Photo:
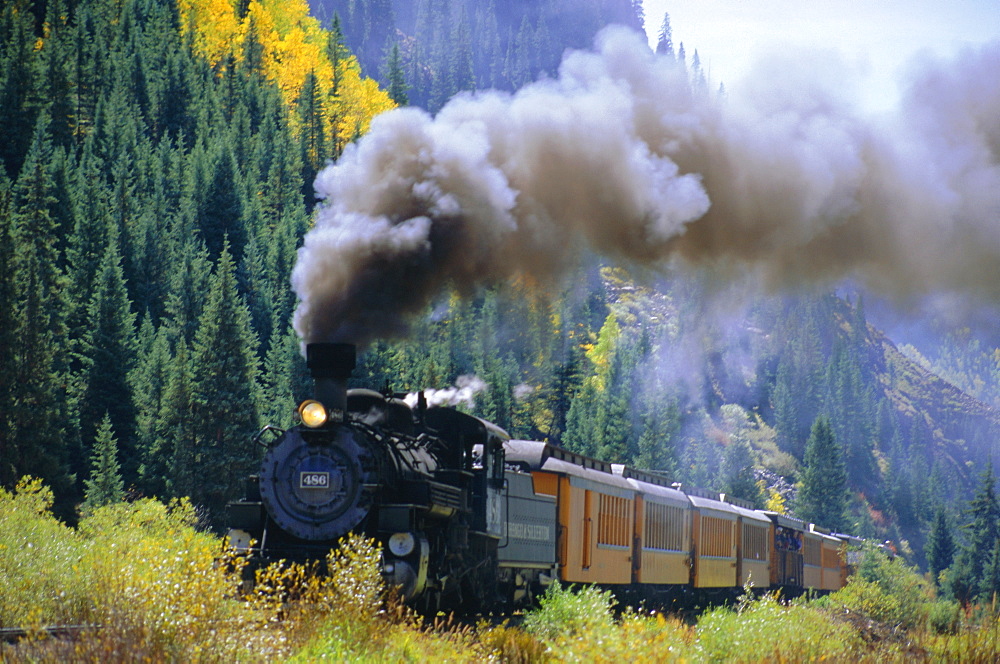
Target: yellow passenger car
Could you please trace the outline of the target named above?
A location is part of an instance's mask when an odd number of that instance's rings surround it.
[[[635,523],[634,528],[636,540],[633,563],[633,582],[643,584],[686,585],[691,583],[692,551],[691,529],[692,513],[691,503],[683,492],[666,485],[666,479],[644,472],[615,464],[614,473],[624,476],[636,492]]]
[[[811,523],[809,528],[815,533],[821,536],[821,554],[820,558],[821,574],[821,582],[819,588],[825,591],[833,591],[842,587],[846,579],[846,544],[843,539],[834,536],[826,529]]]
[[[752,503],[721,494],[720,499],[729,504],[737,511],[739,526],[737,544],[737,581],[739,586],[751,585],[758,588],[765,588],[769,586],[771,577],[770,568],[771,521],[766,515],[753,509]]]
[[[737,586],[738,511],[732,506],[718,500],[718,494],[689,489],[685,491],[692,504],[692,535],[694,542],[693,571],[693,587],[698,588],[733,588]]]

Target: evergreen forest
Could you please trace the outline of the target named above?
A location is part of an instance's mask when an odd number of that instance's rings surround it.
[[[56,515],[71,524],[96,506],[121,499],[190,497],[205,525],[216,525],[262,453],[250,440],[265,425],[290,426],[295,406],[311,389],[290,319],[296,303],[288,281],[316,202],[311,182],[380,113],[405,104],[436,111],[455,94],[488,88],[510,90],[554,72],[566,48],[587,48],[601,26],[618,22],[640,30],[647,20],[638,0],[312,0],[128,0],[7,0],[0,5],[0,361],[0,486],[11,488],[25,475],[41,478],[54,492]],[[715,490],[890,545],[966,602],[1000,589],[1000,512],[991,450],[1000,430],[1000,341],[976,329],[932,324],[896,343],[876,325],[872,298],[853,289],[766,295],[719,283],[708,273],[639,274],[594,260],[582,266],[561,292],[552,294],[523,279],[467,297],[446,296],[415,322],[407,338],[375,342],[361,354],[354,385],[402,392],[479,385],[459,407],[501,425],[514,437],[546,440],[584,454],[661,473],[685,485]],[[683,44],[675,52],[665,16],[657,51],[685,62]],[[688,70],[694,83],[705,83],[695,54]]]

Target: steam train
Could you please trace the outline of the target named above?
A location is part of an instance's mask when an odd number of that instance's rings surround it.
[[[722,599],[749,583],[758,588],[780,588],[787,594],[838,589],[846,582],[849,538],[778,513],[756,511],[748,503],[723,495],[682,488],[658,475],[589,458],[539,441],[512,440],[500,427],[449,407],[429,406],[421,397],[415,405],[370,390],[345,387],[357,360],[351,344],[308,344],[306,361],[315,382],[315,398],[299,405],[300,424],[278,434],[268,446],[258,474],[248,479],[246,496],[228,505],[229,542],[258,561],[322,559],[348,532],[362,532],[383,544],[383,575],[415,607],[430,612],[445,609],[480,611],[528,604],[553,581],[596,584],[661,605],[685,598]]]

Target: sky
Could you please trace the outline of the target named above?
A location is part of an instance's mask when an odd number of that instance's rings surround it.
[[[966,45],[1000,40],[1000,0],[644,0],[647,33],[654,48],[665,12],[669,12],[675,49],[683,42],[689,63],[695,50],[715,87],[721,82],[728,88],[752,71],[752,62],[767,53],[813,51],[821,63],[825,58],[838,59],[837,70],[848,67],[860,81],[859,104],[878,110],[892,108],[906,71],[917,54],[947,56]]]

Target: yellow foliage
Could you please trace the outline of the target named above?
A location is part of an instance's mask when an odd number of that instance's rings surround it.
[[[593,378],[596,388],[602,392],[605,388],[606,379],[611,366],[611,361],[621,334],[621,329],[613,311],[607,317],[599,333],[597,343],[586,349],[586,356],[593,364],[595,368],[595,374]]]
[[[256,21],[259,38],[264,49],[264,60],[265,76],[277,83],[287,104],[292,105],[301,91],[303,83],[310,71],[321,81],[321,87],[327,92],[332,84],[332,66],[324,51],[328,35],[319,25],[318,21],[308,15],[308,7],[303,0],[264,0],[250,3],[247,22]]]
[[[341,63],[340,89],[337,96],[336,129],[338,153],[349,142],[367,132],[373,117],[382,112],[394,108],[395,104],[385,91],[380,89],[374,80],[362,77],[356,60],[353,56]]]
[[[219,65],[231,52],[233,46],[241,32],[241,26],[236,14],[232,0],[178,0],[178,5],[182,19],[181,24],[183,33],[190,38],[195,52],[205,58],[213,67]]]
[[[285,105],[291,110],[289,117],[296,135],[302,130],[295,106],[310,73],[316,77],[322,106],[324,135],[334,137],[331,147],[334,157],[349,142],[366,132],[374,116],[396,105],[374,80],[362,76],[356,57],[345,58],[338,66],[339,89],[334,90],[335,72],[327,51],[329,33],[310,15],[307,0],[252,0],[244,18],[238,18],[233,0],[179,0],[182,29],[191,42],[196,53],[218,68],[230,56],[236,62],[241,61],[247,36],[253,26],[262,48],[262,74],[280,88]]]
[[[218,539],[195,529],[196,510],[185,500],[165,505],[149,499],[101,507],[82,519],[76,530],[62,524],[51,514],[52,492],[37,480],[25,479],[12,494],[0,488],[0,622],[0,626],[101,625],[101,629],[81,633],[74,642],[39,644],[40,650],[24,649],[22,661],[94,661],[103,660],[192,661],[200,659],[199,653],[212,652],[219,661],[247,660],[246,638],[228,638],[242,629],[241,606],[230,599],[239,577],[239,566],[217,565]]]
[[[768,488],[768,497],[765,503],[765,510],[771,511],[780,514],[786,514],[787,512],[784,498],[780,492],[773,488]]]

